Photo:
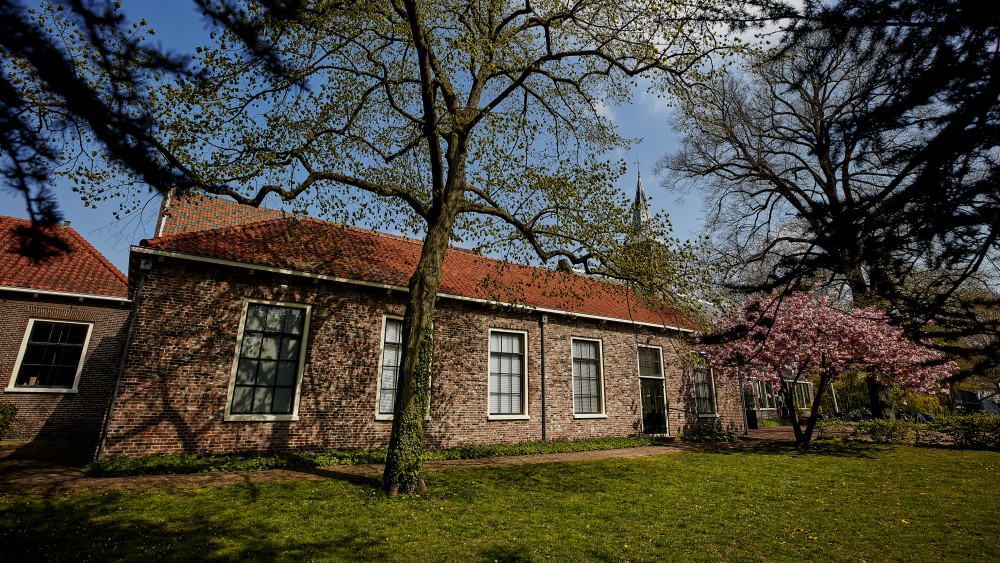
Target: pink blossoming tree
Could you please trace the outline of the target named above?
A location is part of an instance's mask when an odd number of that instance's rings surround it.
[[[924,347],[907,338],[899,327],[891,324],[886,314],[871,308],[845,311],[827,298],[799,291],[781,299],[769,296],[750,296],[741,309],[718,320],[710,333],[701,336],[705,354],[715,369],[729,376],[743,375],[771,382],[779,389],[787,405],[792,405],[792,389],[796,382],[809,378],[818,383],[804,430],[800,427],[800,415],[794,407],[790,409],[797,445],[808,446],[819,412],[820,398],[832,382],[840,378],[849,367],[862,369],[885,385],[895,384],[903,388],[925,391],[937,389],[940,381],[958,369],[954,362],[944,360],[939,353]],[[719,344],[708,344],[716,336],[736,334],[737,338]]]

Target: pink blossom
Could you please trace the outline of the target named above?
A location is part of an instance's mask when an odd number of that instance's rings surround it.
[[[914,342],[905,336],[901,328],[890,323],[887,314],[871,308],[863,308],[848,312],[837,306],[831,299],[799,291],[781,299],[771,296],[750,296],[741,309],[721,318],[713,328],[712,333],[735,333],[743,336],[721,345],[704,347],[703,351],[715,368],[733,374],[739,373],[778,384],[782,372],[796,374],[824,373],[835,380],[849,368],[860,368],[886,385],[894,383],[904,388],[927,391],[939,388],[940,381],[958,369],[954,362],[942,360],[940,353]]]

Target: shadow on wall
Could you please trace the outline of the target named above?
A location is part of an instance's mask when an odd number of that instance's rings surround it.
[[[110,399],[120,351],[121,334],[114,337],[103,337],[89,352],[78,387],[78,394],[18,394],[19,417],[23,416],[36,404],[39,411],[45,410],[49,413],[32,439],[16,445],[4,458],[8,460],[28,460],[80,467],[92,460],[97,448]]]

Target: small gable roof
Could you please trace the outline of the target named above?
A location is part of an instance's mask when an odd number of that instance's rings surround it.
[[[143,253],[143,248],[246,265],[252,265],[335,278],[343,281],[405,289],[419,259],[422,241],[301,217],[277,219],[196,232],[168,235],[141,241],[138,251]],[[544,311],[673,328],[691,328],[684,316],[676,311],[651,307],[624,285],[571,273],[523,265],[485,257],[468,250],[452,248],[446,253],[438,296],[524,307]]]
[[[38,261],[23,255],[20,250],[22,239],[18,232],[31,226],[30,220],[4,216],[0,216],[0,289],[35,290],[120,299],[125,299],[129,290],[126,277],[78,233],[70,227],[51,227],[49,232],[66,243],[68,250]]]

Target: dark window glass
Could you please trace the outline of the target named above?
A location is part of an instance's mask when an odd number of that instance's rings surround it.
[[[394,404],[399,372],[401,366],[402,344],[402,320],[386,319],[382,360],[380,390],[378,414],[390,415],[394,413]]]
[[[241,346],[230,414],[291,414],[296,388],[305,316],[304,309],[251,303],[248,307]]]
[[[15,382],[16,387],[54,388],[59,389],[72,389],[83,358],[84,348],[90,325],[35,320],[32,326]]]

